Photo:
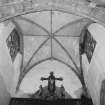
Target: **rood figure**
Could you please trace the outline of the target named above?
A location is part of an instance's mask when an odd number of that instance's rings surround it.
[[[48,90],[50,94],[50,95],[54,95],[56,88],[55,81],[57,80],[62,81],[64,79],[60,77],[61,78],[57,78],[55,77],[53,72],[50,72],[50,76],[48,78],[42,77],[41,78],[42,82],[44,80],[48,80]]]

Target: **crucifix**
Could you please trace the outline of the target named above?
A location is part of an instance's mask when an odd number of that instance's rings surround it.
[[[54,95],[56,88],[55,81],[57,80],[62,81],[64,79],[60,77],[61,78],[57,78],[55,77],[53,72],[50,72],[50,76],[46,78],[45,77],[41,77],[42,82],[44,80],[48,80],[48,90],[50,94],[50,95]]]

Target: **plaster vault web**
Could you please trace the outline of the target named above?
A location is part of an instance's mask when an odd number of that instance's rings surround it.
[[[14,20],[19,26],[23,33],[24,45],[24,54],[23,71],[25,72],[24,74],[28,73],[33,67],[47,60],[55,60],[62,63],[66,65],[78,75],[79,75],[80,70],[79,51],[79,40],[80,34],[83,28],[89,21],[88,19],[82,17],[69,14],[63,12],[55,11],[49,10],[51,11],[44,11],[33,13],[28,14],[19,16],[15,18],[14,19]]]

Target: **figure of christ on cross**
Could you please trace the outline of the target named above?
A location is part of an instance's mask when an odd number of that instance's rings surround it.
[[[50,95],[54,95],[56,88],[55,81],[57,80],[62,81],[64,79],[60,77],[61,78],[57,78],[55,77],[53,72],[50,72],[50,76],[47,78],[41,77],[42,82],[44,80],[48,80],[48,90],[50,94]]]

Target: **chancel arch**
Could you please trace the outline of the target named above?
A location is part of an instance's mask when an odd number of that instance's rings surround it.
[[[105,15],[104,13],[104,9],[102,7],[98,7],[97,5],[90,6],[92,5],[90,2],[86,1],[81,1],[83,2],[79,1],[79,2],[70,1],[66,0],[68,1],[60,0],[54,1],[50,0],[42,3],[39,2],[41,1],[36,1],[33,0],[29,1],[23,1],[8,3],[6,5],[0,6],[1,10],[0,19],[1,22],[12,18],[18,16],[31,13],[36,12],[49,10],[53,10],[62,11],[72,14],[80,16],[91,19],[92,20],[100,23],[104,25],[103,22],[105,22],[104,15]],[[20,8],[17,8],[17,4],[18,6]],[[4,11],[6,9],[9,11]]]
[[[47,60],[43,62],[38,65],[37,65],[30,70],[24,78],[20,86],[20,90],[24,90],[24,92],[33,94],[34,93],[39,89],[40,84],[42,84],[43,88],[44,87],[47,85],[47,81],[45,82],[41,82],[40,80],[41,76],[43,76],[47,77],[51,71],[53,71],[55,76],[58,77],[60,76],[61,77],[64,79],[62,82],[56,82],[56,84],[59,88],[61,85],[62,84],[63,84],[66,90],[71,96],[75,98],[78,97],[79,97],[79,96],[82,92],[82,87],[81,83],[78,78],[72,70],[66,65],[62,63],[58,60],[54,60],[50,61],[51,60]],[[81,93],[78,93],[78,87],[81,91]],[[78,85],[79,86],[74,86],[74,85]],[[73,79],[71,79],[72,77],[73,75]],[[35,74],[32,76],[30,75]],[[72,76],[70,75],[73,74]],[[39,76],[38,74],[39,72]],[[72,88],[73,87],[75,88]],[[75,90],[72,90],[73,89]]]

